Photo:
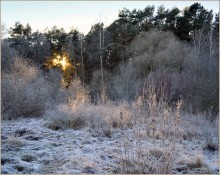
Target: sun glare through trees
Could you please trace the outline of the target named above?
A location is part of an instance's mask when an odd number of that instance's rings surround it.
[[[61,69],[64,71],[69,67],[73,66],[72,65],[70,62],[70,61],[67,57],[66,55],[61,55],[63,56],[55,54],[53,55],[56,57],[52,59],[53,66],[61,66]]]

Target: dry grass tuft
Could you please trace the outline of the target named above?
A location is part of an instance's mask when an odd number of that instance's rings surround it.
[[[46,112],[45,116],[50,120],[47,125],[48,127],[49,128],[55,130],[70,128],[75,129],[80,129],[84,127],[85,125],[85,121],[83,117],[84,116],[78,116],[74,113],[70,111],[61,110],[63,109],[59,107],[58,108],[57,110],[50,110]]]
[[[21,160],[28,162],[31,162],[36,160],[36,157],[32,156],[34,155],[27,154],[25,154],[21,156]]]
[[[131,113],[128,104],[124,103],[119,104],[115,104],[111,102],[108,102],[105,104],[94,105],[90,103],[84,102],[86,103],[78,103],[76,99],[70,104],[66,104],[60,105],[54,110],[48,110],[45,115],[46,118],[49,118],[50,122],[48,123],[48,127],[55,130],[68,128],[79,129],[85,126],[89,126],[93,136],[102,136],[111,137],[112,132],[113,128],[117,128],[120,127],[120,119],[119,114],[123,112],[124,119],[124,123],[126,127],[130,126],[131,119]]]
[[[153,156],[157,158],[158,159],[163,155],[163,151],[160,149],[158,149],[154,148],[156,149],[151,149],[149,150],[150,156]]]
[[[14,136],[9,136],[7,140],[7,143],[6,144],[8,149],[18,149],[22,147],[23,145],[24,144],[20,141],[22,140],[18,140],[20,139]]]

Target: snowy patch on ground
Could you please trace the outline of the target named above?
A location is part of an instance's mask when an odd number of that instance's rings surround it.
[[[1,127],[2,131],[1,132],[2,143],[1,147],[2,151],[1,162],[1,173],[8,174],[12,174],[17,173],[21,174],[28,173],[45,173],[43,174],[52,173],[76,174],[83,173],[96,174],[103,173],[108,174],[115,173],[120,164],[122,147],[120,145],[121,136],[120,129],[115,129],[113,132],[112,137],[93,137],[89,130],[87,127],[77,130],[68,129],[55,131],[46,127],[47,121],[42,118],[23,118],[15,120],[3,120]],[[191,141],[183,140],[185,141],[178,142],[177,147],[179,159],[187,158],[189,159],[198,155],[202,156],[205,163],[212,171],[212,173],[218,173],[219,166],[218,165],[218,153],[202,149],[202,140],[196,140]],[[152,139],[148,138],[141,140],[147,148],[152,147]],[[184,173],[184,167],[178,168],[173,173]],[[128,129],[124,132],[131,132],[131,129]],[[193,174],[197,172],[189,172]],[[177,163],[180,160],[176,160]]]

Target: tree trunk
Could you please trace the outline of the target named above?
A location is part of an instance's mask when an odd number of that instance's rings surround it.
[[[84,64],[83,51],[83,41],[80,42],[81,46],[81,59],[82,63],[81,61],[82,67],[82,77],[83,89],[84,87],[84,79],[85,81],[84,72]]]

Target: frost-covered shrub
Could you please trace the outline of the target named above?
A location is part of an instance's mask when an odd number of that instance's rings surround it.
[[[189,48],[185,46],[185,44],[180,42],[172,33],[168,32],[162,32],[153,30],[148,32],[143,32],[135,38],[132,42],[129,47],[130,58],[128,62],[124,66],[120,66],[118,71],[112,78],[112,91],[111,96],[114,99],[120,99],[124,98],[127,100],[133,100],[139,96],[142,88],[144,82],[147,77],[151,74],[155,74],[155,78],[158,78],[157,84],[159,84],[159,81],[163,79],[165,73],[169,71],[169,74],[173,72],[181,72],[183,68],[184,64],[184,59],[188,56],[189,52]],[[163,83],[167,83],[170,89],[170,85],[169,79],[165,79]],[[168,82],[165,81],[168,80]]]
[[[123,124],[128,127],[131,121],[131,113],[129,105],[126,103],[115,104],[111,102],[107,102],[106,104],[102,104],[96,105],[89,103],[83,103],[76,105],[70,105],[66,104],[58,105],[56,109],[57,110],[48,110],[45,115],[45,118],[49,119],[48,127],[55,130],[60,129],[64,129],[69,128],[78,129],[86,125],[91,129],[92,135],[97,136],[106,136],[110,134],[111,133],[107,134],[107,132],[112,132],[110,131],[114,128],[119,128],[121,125],[121,115],[123,115]]]
[[[213,114],[217,115],[216,114],[218,111],[218,86],[214,77],[212,78],[207,75],[208,76],[199,76],[193,71],[190,70],[179,73],[174,73],[172,77],[172,85],[173,97],[178,97],[182,96],[182,98],[188,103],[185,103],[185,109],[189,111],[191,109],[194,113],[198,111],[206,111],[211,108],[213,109]]]
[[[178,138],[180,134],[180,116],[182,101],[177,101],[175,108],[171,108],[164,97],[163,90],[157,91],[157,87],[155,83],[151,81],[151,84],[145,84],[142,91],[143,93],[133,105],[134,111],[131,130],[130,134],[124,134],[122,130],[121,148],[122,148],[120,173],[124,173],[127,174],[131,173],[152,174],[159,174],[157,173],[167,174],[171,173],[174,165],[174,161],[177,155],[177,151],[176,146],[178,142]],[[149,141],[153,143],[150,147],[146,146],[144,142],[145,139],[149,139]],[[129,143],[131,138],[133,144]],[[156,149],[161,148],[163,149]]]
[[[130,51],[133,57],[133,64],[135,64],[137,69],[137,73],[142,72],[144,71],[146,74],[150,71],[163,67],[167,67],[165,68],[180,70],[183,65],[184,58],[188,55],[188,48],[182,43],[170,32],[163,32],[155,30],[152,30],[148,32],[144,32],[137,36],[136,37],[132,42],[129,48]],[[143,70],[146,69],[145,71]]]
[[[15,118],[22,116],[41,116],[47,108],[54,104],[55,98],[59,97],[59,89],[57,84],[53,82],[48,81],[48,77],[46,78],[38,68],[33,65],[27,60],[16,58],[10,66],[12,68],[6,72],[2,72],[2,113],[5,117],[9,116]]]
[[[177,170],[177,173],[182,174],[183,172],[187,174],[191,174],[193,172],[195,174],[214,174],[213,170],[205,163],[203,155],[197,154],[199,155],[187,156],[182,156],[179,158],[178,165],[180,165],[176,167],[175,170]]]
[[[68,89],[64,89],[62,90],[64,94],[65,98],[66,100],[67,98],[68,105],[74,107],[74,106],[76,107],[81,104],[83,104],[91,101],[90,100],[89,92],[85,87],[84,89],[80,81],[78,80],[73,80],[70,84]]]
[[[111,99],[116,100],[124,100],[129,101],[134,100],[137,95],[140,85],[140,78],[137,77],[135,73],[134,67],[131,63],[125,66],[121,66],[119,69],[119,72],[114,75],[111,77],[111,81],[109,85],[110,88],[111,86],[111,90],[108,91],[108,95],[109,95]]]
[[[91,127],[92,128],[111,127],[120,127],[121,120],[120,115],[122,112],[123,114],[123,120],[125,125],[129,124],[131,119],[131,113],[129,105],[126,103],[115,104],[111,102],[107,102],[106,104],[93,105],[81,106],[78,110],[79,112],[84,114],[89,120],[89,124]]]
[[[197,55],[193,46],[193,48],[188,44],[178,40],[172,33],[152,30],[148,32],[143,32],[132,41],[129,47],[130,59],[126,64],[118,68],[119,72],[114,73],[109,86],[113,88],[109,92],[111,99],[119,99],[134,100],[140,95],[145,79],[152,79],[158,89],[165,88],[165,95],[170,99],[170,103],[174,103],[181,98],[186,102],[184,106],[185,110],[193,109],[193,112],[200,111],[207,111],[211,106],[213,110],[213,115],[217,114],[219,109],[218,100],[219,95],[218,88],[219,87],[218,80],[218,51],[209,58],[209,50],[201,50],[201,54]]]
[[[55,130],[71,128],[74,129],[79,129],[85,126],[85,120],[84,116],[74,112],[73,110],[69,110],[69,107],[67,106],[59,105],[56,110],[48,110],[45,114],[46,118],[50,119],[49,120],[48,124],[48,128]]]

